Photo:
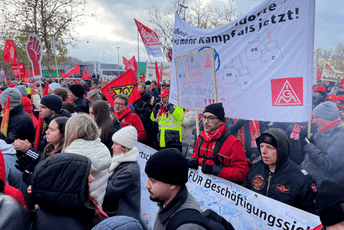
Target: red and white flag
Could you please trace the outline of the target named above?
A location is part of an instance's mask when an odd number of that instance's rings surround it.
[[[156,77],[157,79],[157,86],[160,86],[160,84],[162,80],[162,75],[160,73],[157,62],[155,62]]]
[[[143,42],[146,48],[148,55],[152,55],[155,57],[162,57],[162,55],[161,44],[157,35],[154,31],[144,25],[135,19],[134,19]]]
[[[63,79],[67,77],[69,76],[67,75],[71,75],[76,73],[80,73],[79,64],[78,64],[75,66],[65,74],[60,77],[63,78]]]
[[[85,68],[82,76],[83,81],[84,80],[90,80],[91,82],[90,74]]]
[[[12,40],[6,40],[4,50],[3,57],[5,61],[5,62],[15,64],[17,64],[17,56],[14,41]]]
[[[29,70],[25,76],[24,75],[23,82],[28,83],[29,81],[30,75],[30,73],[32,77],[33,76],[33,72],[31,69],[30,72]]]
[[[20,63],[16,64],[12,64],[12,70],[15,78],[23,78],[25,75],[25,64],[23,63]]]
[[[137,72],[137,66],[135,56],[134,56],[129,60],[127,60],[123,55],[123,63],[125,66],[125,70],[131,70],[129,69],[133,70],[134,73]]]

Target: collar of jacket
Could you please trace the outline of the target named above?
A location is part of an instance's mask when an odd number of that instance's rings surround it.
[[[161,210],[158,217],[162,223],[165,223],[174,212],[186,201],[188,195],[188,191],[185,185],[184,185],[173,199],[167,204],[165,208],[162,208],[163,204],[162,201],[159,205],[162,210]]]
[[[21,104],[15,107],[11,110],[10,111],[9,116],[10,114],[10,117],[17,114],[21,111],[23,110],[23,105]]]
[[[121,121],[121,119],[123,119],[127,114],[131,113],[131,111],[129,107],[127,107],[123,112],[122,114],[118,115],[114,112],[115,115],[118,120]]]

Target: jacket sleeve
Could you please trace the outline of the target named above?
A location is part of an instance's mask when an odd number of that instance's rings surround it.
[[[126,169],[119,173],[118,175],[114,176],[112,175],[108,181],[108,184],[106,189],[106,193],[105,197],[108,199],[117,199],[121,197],[127,193],[130,189],[131,188],[134,181],[134,176],[130,169]]]
[[[27,130],[29,128],[26,122],[14,121],[15,125],[14,123],[11,127],[8,127],[8,132],[7,137],[5,136],[0,132],[0,139],[4,140],[7,144],[12,144],[15,140],[19,138],[20,135],[23,130]]]
[[[299,195],[300,199],[300,207],[301,209],[314,214],[318,214],[316,212],[316,202],[317,192],[316,183],[314,179],[311,176],[307,175],[306,176],[306,180],[305,184],[301,187],[301,190]]]
[[[137,129],[138,141],[141,141],[145,140],[146,136],[146,133],[143,125],[141,120],[139,116],[135,114],[136,115],[133,119],[133,126]]]
[[[156,121],[157,120],[154,116],[153,110],[150,116],[150,118],[152,121]]]
[[[175,109],[174,110],[172,114],[172,115],[177,121],[181,122],[184,118],[184,113],[183,109],[177,106],[174,106]]]
[[[339,139],[343,137],[341,135],[334,140],[333,140],[326,152],[318,148],[315,144],[311,143],[307,144],[304,148],[306,154],[321,168],[327,171],[336,171],[344,167],[344,159],[343,155],[344,151],[344,141]]]
[[[194,146],[194,151],[192,155],[191,160],[194,158],[198,160],[199,165],[202,165],[198,156],[198,147],[200,143],[200,138],[197,138],[195,148]]]
[[[245,155],[245,151],[242,142],[238,140],[235,141],[235,142],[229,150],[225,157],[224,161],[223,166],[218,175],[220,177],[227,180],[232,181],[245,181],[247,173],[248,173],[249,169],[247,162],[246,156]],[[226,145],[226,142],[223,144]]]

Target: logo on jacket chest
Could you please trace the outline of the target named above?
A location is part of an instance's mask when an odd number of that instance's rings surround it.
[[[275,190],[280,192],[288,194],[290,190],[290,186],[287,186],[278,184],[277,183],[276,188]]]
[[[265,180],[263,176],[261,175],[258,175],[254,176],[254,177],[252,181],[252,184],[253,188],[257,190],[261,190],[263,188],[265,184]]]

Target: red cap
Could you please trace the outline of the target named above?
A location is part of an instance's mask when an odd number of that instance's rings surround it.
[[[331,94],[327,96],[326,100],[330,100],[336,102],[337,102],[337,96],[333,94]]]
[[[162,97],[165,97],[169,95],[169,91],[170,90],[167,89],[163,90],[163,92],[158,96]]]
[[[344,95],[341,95],[341,94],[337,96],[337,100],[343,100],[344,102]]]
[[[326,92],[326,90],[324,86],[322,85],[318,85],[312,90],[316,92],[319,91]]]
[[[14,84],[10,84],[8,86],[11,88],[13,88],[17,85]]]
[[[327,83],[329,83],[329,81],[325,81],[325,85]]]

